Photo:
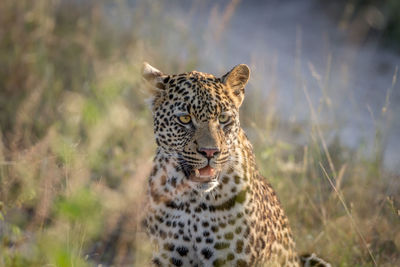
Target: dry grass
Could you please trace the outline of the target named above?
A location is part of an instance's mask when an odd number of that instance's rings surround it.
[[[196,68],[197,56],[192,44],[185,36],[185,30],[174,18],[161,18],[162,6],[142,2],[134,9],[122,1],[113,4],[98,1],[2,0],[0,4],[0,120],[0,266],[80,266],[98,263],[118,265],[128,264],[140,266],[147,265],[150,248],[146,238],[140,227],[140,218],[144,208],[145,181],[150,167],[154,147],[150,113],[145,103],[146,94],[141,84],[139,69],[143,59],[159,63],[160,68],[175,72]],[[249,92],[242,111],[242,120],[255,146],[260,168],[276,188],[289,217],[300,251],[315,251],[338,266],[400,266],[400,235],[399,212],[400,179],[397,175],[385,172],[378,156],[373,160],[361,150],[350,149],[342,145],[339,139],[329,143],[324,138],[326,132],[317,121],[318,113],[310,104],[312,121],[297,125],[280,119],[255,89]],[[164,34],[159,25],[167,25],[178,31],[177,38],[185,53],[174,56],[163,53]],[[307,145],[299,146],[282,139],[276,132],[282,129],[286,132],[307,137]],[[222,31],[238,2],[234,1],[220,14],[224,15],[217,30]]]

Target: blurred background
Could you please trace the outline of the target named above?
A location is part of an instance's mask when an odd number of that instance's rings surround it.
[[[400,60],[400,1],[394,0],[292,0],[160,1],[122,0],[118,1],[94,0],[1,0],[0,5],[0,266],[148,266],[151,247],[140,224],[146,193],[146,181],[155,147],[152,135],[152,117],[145,101],[148,95],[140,77],[141,63],[146,61],[168,74],[197,70],[221,76],[237,64],[248,63],[252,72],[241,114],[241,122],[255,148],[259,168],[276,189],[291,223],[298,249],[302,252],[315,252],[337,266],[400,266],[400,87],[397,79]]]

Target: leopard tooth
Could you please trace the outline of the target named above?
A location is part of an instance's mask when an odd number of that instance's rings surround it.
[[[198,169],[195,169],[195,175],[196,177],[200,177],[200,173]]]

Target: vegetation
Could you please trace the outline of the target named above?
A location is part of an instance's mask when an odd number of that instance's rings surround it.
[[[396,0],[343,0],[326,3],[327,1],[318,0],[332,13],[332,11],[337,18],[342,29],[356,36],[353,41],[364,41],[372,36],[380,36],[384,44],[398,49],[400,45],[400,2]]]
[[[151,115],[145,103],[146,94],[140,76],[141,62],[146,59],[162,69],[179,72],[196,68],[198,60],[195,46],[186,38],[185,31],[175,18],[159,16],[163,7],[152,3],[140,2],[134,8],[122,1],[112,2],[107,1],[1,0],[0,5],[0,266],[82,266],[100,264],[147,266],[151,248],[140,225],[145,199],[146,177],[149,172],[155,147],[152,137]],[[287,122],[277,116],[256,88],[249,91],[242,111],[242,121],[255,147],[260,168],[277,190],[289,217],[300,251],[313,251],[328,259],[336,266],[400,266],[400,201],[400,180],[398,175],[386,172],[382,166],[380,128],[376,129],[376,148],[372,156],[362,148],[355,150],[343,146],[339,138],[327,143],[324,137],[332,126],[321,125],[316,119],[319,111],[310,104],[311,121],[298,124]],[[181,52],[174,56],[163,53],[165,33],[161,30],[161,24],[175,30]],[[273,134],[278,128],[309,140],[307,145],[301,146],[290,143]],[[380,120],[386,120],[384,111]]]

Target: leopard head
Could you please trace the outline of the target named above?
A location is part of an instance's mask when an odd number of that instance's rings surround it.
[[[176,160],[192,187],[210,190],[218,184],[218,174],[231,160],[232,150],[240,128],[239,117],[239,109],[244,97],[244,89],[249,77],[250,71],[247,65],[242,64],[236,66],[230,71],[221,77],[216,77],[212,75],[195,71],[174,75],[167,75],[144,62],[143,71],[143,77],[148,83],[152,96],[150,100],[153,116],[155,140],[161,151]]]

